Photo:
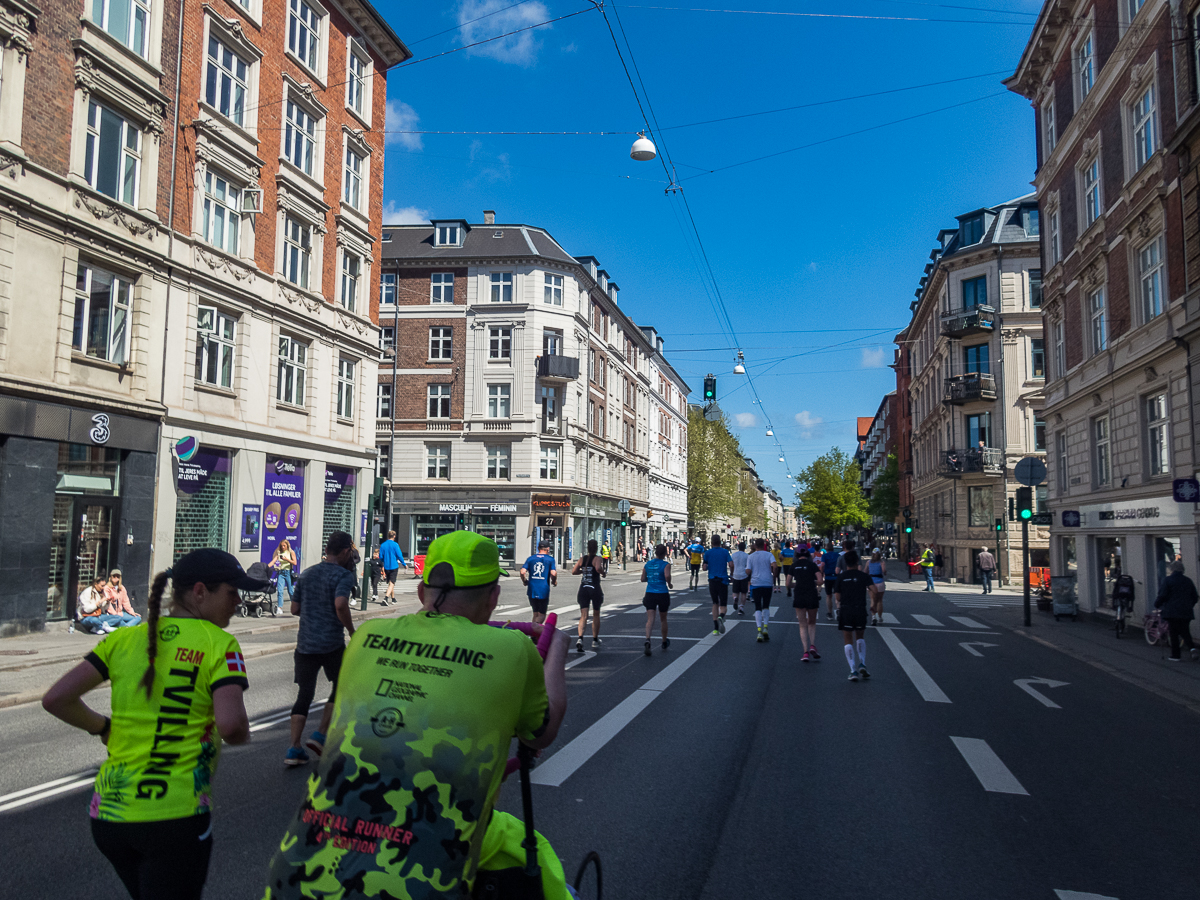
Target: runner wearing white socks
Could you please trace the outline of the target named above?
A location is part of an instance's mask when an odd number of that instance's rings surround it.
[[[777,567],[774,555],[766,549],[766,541],[758,538],[755,542],[755,551],[749,555],[747,567],[750,575],[750,591],[755,609],[755,620],[758,630],[757,643],[769,642],[768,626],[769,622],[771,593],[780,589],[773,586],[774,571]]]
[[[843,632],[845,655],[850,668],[849,680],[856,681],[871,677],[865,665],[866,647],[864,635],[867,623],[867,601],[868,587],[872,583],[869,575],[858,570],[859,558],[858,553],[852,549],[845,552],[840,558],[845,568],[836,580],[835,597],[838,607],[837,628]]]

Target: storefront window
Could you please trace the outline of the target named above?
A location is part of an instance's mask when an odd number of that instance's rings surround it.
[[[515,562],[516,526],[516,516],[477,516],[474,520],[474,531],[494,541],[499,546],[500,561]]]
[[[356,470],[329,466],[326,468],[322,544],[322,548],[326,545],[330,534],[336,531],[343,531],[354,536]]]
[[[1156,596],[1160,585],[1167,575],[1167,566],[1181,557],[1180,539],[1176,537],[1154,537],[1150,539],[1152,543],[1152,553],[1150,573],[1151,577],[1155,579],[1153,584],[1147,586],[1147,598]]]
[[[116,497],[119,492],[119,473],[120,451],[112,448],[68,443],[60,443],[58,458],[58,480],[55,493],[84,494],[96,494]]]
[[[193,550],[207,547],[227,549],[230,487],[230,458],[227,452],[200,447],[186,460],[179,458],[177,476],[177,500],[175,520],[173,560],[177,560]]]
[[[1062,570],[1061,574],[1068,575],[1077,575],[1076,539],[1073,537],[1062,537],[1060,540],[1062,566]]]
[[[1098,582],[1101,595],[1098,599],[1098,606],[1112,608],[1111,595],[1114,582],[1122,574],[1122,547],[1118,538],[1101,537],[1096,539],[1096,561],[1099,575]]]
[[[425,554],[429,546],[436,538],[452,533],[457,530],[457,517],[453,515],[414,515],[415,542],[416,548],[413,555]]]

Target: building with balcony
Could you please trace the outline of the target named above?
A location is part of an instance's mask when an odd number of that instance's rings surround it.
[[[961,582],[979,583],[975,560],[985,544],[994,550],[1004,578],[1021,568],[1020,539],[1008,525],[1008,507],[1017,487],[1011,470],[1023,456],[1044,454],[1045,428],[1041,412],[1045,367],[1040,305],[1039,215],[1035,197],[1030,195],[993,207],[974,210],[958,217],[958,227],[941,231],[911,306],[912,321],[897,338],[897,380],[906,382],[912,455],[910,487],[905,485],[904,459],[901,463],[901,508],[910,510],[914,544],[933,543],[943,558],[945,576]],[[1048,537],[1035,528],[1033,564],[1044,565]],[[1040,508],[1045,509],[1045,487],[1038,493]]]
[[[1199,549],[1194,505],[1173,500],[1172,480],[1194,477],[1196,468],[1194,371],[1200,360],[1200,305],[1196,211],[1197,79],[1197,4],[1154,0],[1126,4],[1051,2],[1045,3],[1014,75],[1005,83],[1034,105],[1038,166],[1035,181],[1041,210],[1047,376],[1045,389],[1052,574],[1077,576],[1077,597],[1084,611],[1110,610],[1113,580],[1124,571],[1136,579],[1136,617],[1146,612],[1171,560],[1182,557],[1193,576]]]
[[[560,560],[579,556],[589,538],[634,548],[639,540],[664,540],[681,535],[686,525],[686,385],[663,356],[663,341],[652,328],[636,326],[619,308],[617,285],[594,257],[572,257],[545,229],[519,224],[497,224],[494,212],[485,211],[482,224],[456,219],[384,227],[380,317],[383,360],[377,380],[376,440],[380,474],[390,482],[387,522],[408,554],[422,554],[436,536],[458,529],[473,529],[496,540],[508,565],[520,564],[543,538]],[[629,503],[628,526],[622,530],[621,500]]]

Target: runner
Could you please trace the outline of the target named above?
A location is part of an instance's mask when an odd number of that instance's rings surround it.
[[[647,584],[643,604],[647,611],[646,619],[644,652],[646,656],[651,656],[651,642],[650,638],[656,610],[658,611],[661,625],[662,648],[665,652],[669,647],[668,628],[666,615],[670,604],[670,591],[673,587],[671,575],[671,563],[666,561],[667,549],[665,545],[660,544],[655,547],[655,559],[648,561],[644,566],[640,581]]]
[[[711,539],[711,549],[705,552],[703,559],[703,566],[708,573],[708,583],[712,604],[713,634],[722,634],[726,632],[725,620],[731,571],[734,565],[729,551],[723,547],[720,536],[713,535]]]
[[[781,586],[782,566],[783,559],[781,547],[780,543],[775,541],[774,546],[768,539],[767,544],[767,550],[772,553],[775,563],[775,567],[773,571],[773,584],[777,587]]]
[[[599,635],[600,627],[600,609],[604,599],[601,579],[606,577],[607,565],[597,565],[597,541],[589,540],[587,546],[587,554],[581,557],[574,565],[572,575],[582,575],[577,599],[580,606],[580,613],[576,650],[580,653],[584,653],[583,638],[588,619],[590,606],[592,613],[592,650],[598,650],[602,642]]]
[[[791,540],[786,540],[780,553],[782,557],[782,573],[784,577],[784,581],[787,586],[787,597],[792,596],[792,590],[790,584],[786,577],[790,575],[791,568],[795,561],[796,553]]]
[[[693,538],[691,543],[685,548],[688,555],[690,568],[690,589],[694,591],[698,589],[702,559],[705,549],[698,538]]]
[[[872,583],[870,587],[871,609],[871,625],[883,625],[883,599],[887,574],[886,563],[883,558],[881,549],[876,547],[868,564],[868,570]]]
[[[531,621],[535,624],[540,624],[545,621],[549,603],[550,585],[557,586],[557,573],[555,560],[549,553],[549,541],[540,541],[536,554],[527,558],[520,571],[522,582],[527,588],[527,593],[533,612]]]
[[[396,531],[388,531],[388,538],[380,544],[379,554],[387,584],[384,597],[381,601],[381,605],[386,606],[395,600],[394,594],[398,571],[403,562],[401,549],[396,540]]]
[[[856,681],[870,677],[865,665],[866,647],[864,636],[867,622],[867,592],[871,581],[870,576],[858,569],[859,559],[857,552],[852,549],[843,554],[845,569],[837,578],[836,589],[838,608],[838,627],[843,633],[845,655],[850,668],[849,681]],[[857,664],[855,656],[857,649]]]
[[[737,608],[738,615],[743,616],[749,590],[749,577],[748,568],[749,555],[745,552],[746,546],[745,540],[737,543],[737,550],[732,553],[733,570],[732,575],[732,590],[734,597],[734,604]]]
[[[803,647],[807,648],[801,657],[802,662],[816,661],[821,658],[816,646],[817,620],[820,604],[820,595],[819,586],[822,580],[820,572],[807,550],[801,550],[796,556],[788,574],[789,593],[793,594],[793,603]]]
[[[249,685],[238,639],[223,631],[240,602],[239,589],[261,591],[270,583],[264,566],[261,578],[246,574],[234,556],[217,549],[198,549],[179,559],[171,569],[157,574],[151,586],[146,624],[119,630],[101,640],[79,665],[62,677],[42,698],[43,708],[66,723],[99,738],[107,747],[107,757],[98,771],[89,810],[93,840],[113,866],[132,898],[143,900],[196,900],[201,897],[213,844],[211,780],[217,766],[222,740],[233,745],[246,742],[251,734],[242,695]],[[81,698],[110,679],[112,718],[92,710]],[[171,583],[171,616],[164,620],[159,613],[169,579]],[[97,893],[81,883],[78,888],[83,896]]]
[[[756,551],[749,555],[748,566],[751,598],[754,602],[756,627],[758,628],[757,643],[769,642],[768,628],[770,612],[771,593],[779,589],[772,586],[773,578],[776,567],[774,557],[766,547],[766,539],[757,539],[755,543]]]
[[[822,567],[827,604],[826,618],[830,620],[834,619],[834,597],[836,589],[838,570],[841,553],[831,542],[830,549],[825,551],[822,556]]]

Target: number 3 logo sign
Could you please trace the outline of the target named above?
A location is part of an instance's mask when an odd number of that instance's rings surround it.
[[[92,441],[97,444],[104,444],[110,439],[110,420],[108,414],[98,413],[92,417],[93,428],[89,431],[89,436]]]

